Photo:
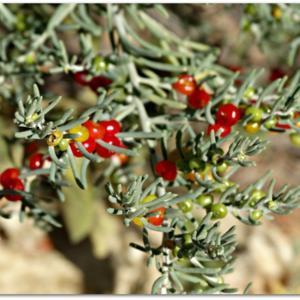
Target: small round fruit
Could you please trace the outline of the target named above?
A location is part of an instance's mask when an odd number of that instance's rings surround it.
[[[105,59],[101,56],[96,56],[93,60],[92,65],[94,70],[99,73],[106,72],[108,69],[108,65]]]
[[[272,200],[271,200],[267,202],[267,207],[272,210],[276,209],[278,206],[276,202]]]
[[[274,18],[275,19],[278,21],[282,18],[282,9],[277,5],[275,5],[272,10],[272,15]]]
[[[89,130],[85,127],[81,125],[77,125],[69,130],[69,133],[72,134],[76,135],[77,136],[73,139],[78,142],[82,142],[86,141],[89,137]]]
[[[217,172],[220,174],[224,174],[228,168],[228,164],[224,161],[222,163],[217,166]]]
[[[260,124],[256,122],[251,122],[249,123],[244,126],[244,130],[248,133],[250,134],[254,134],[258,132],[260,129]]]
[[[102,140],[107,143],[114,146],[119,147],[123,147],[123,145],[120,139],[113,135],[105,135]],[[96,146],[96,151],[99,156],[104,158],[108,158],[115,154],[115,152],[108,149],[98,144]]]
[[[192,170],[198,170],[201,166],[197,160],[193,159],[192,159],[187,163],[189,164],[189,168]]]
[[[209,207],[213,202],[213,196],[209,194],[203,194],[199,196],[196,199],[196,203],[205,208]]]
[[[44,163],[44,158],[43,154],[39,153],[36,153],[32,154],[29,158],[29,168],[32,170],[34,170],[42,168],[42,167]]]
[[[59,150],[62,151],[66,151],[69,145],[69,140],[67,139],[62,139],[58,145]]]
[[[270,118],[264,122],[264,126],[268,129],[271,129],[275,127],[277,121],[275,117],[271,117],[273,118]]]
[[[282,129],[287,130],[291,129],[291,126],[288,124],[281,123],[277,122],[275,126],[277,127],[275,128],[278,128]]]
[[[90,82],[88,84],[91,89],[95,92],[97,92],[100,87],[106,88],[107,87],[113,82],[111,79],[105,76],[101,75],[100,75],[92,78]]]
[[[249,86],[245,91],[243,95],[244,97],[248,99],[252,98],[255,94],[255,89],[253,87]]]
[[[132,222],[136,225],[140,227],[143,227],[143,222],[142,222],[140,217],[136,217],[132,219]]]
[[[294,146],[299,147],[300,147],[300,133],[296,132],[292,133],[289,136],[291,142]]]
[[[235,105],[231,103],[226,104],[220,105],[216,114],[216,121],[217,123],[229,126],[233,126],[234,125],[240,120],[241,116],[239,108]]]
[[[251,212],[250,215],[250,219],[254,221],[258,221],[263,215],[263,211],[261,210],[255,210]]]
[[[90,138],[88,139],[82,143],[83,146],[87,152],[91,153],[95,151],[96,147],[96,143],[94,139]],[[79,148],[77,146],[75,142],[71,142],[70,145],[72,152],[75,157],[82,157],[83,155]]]
[[[9,168],[2,172],[2,173],[0,177],[0,182],[2,186],[6,188],[11,180],[19,177],[20,173],[19,169],[15,168]]]
[[[188,199],[184,201],[177,204],[180,210],[184,213],[188,213],[192,211],[193,207],[193,201],[190,199]]]
[[[187,74],[183,74],[179,76],[177,81],[176,82],[172,84],[173,89],[182,94],[188,96],[192,94],[196,88],[196,82],[193,76]]]
[[[246,109],[245,114],[247,116],[251,116],[251,119],[249,119],[253,122],[257,122],[261,121],[263,116],[263,112],[262,109],[259,108],[254,106],[251,106]]]
[[[255,189],[251,194],[249,201],[249,206],[254,207],[257,203],[258,202],[266,196],[266,193],[264,191],[257,189]]]
[[[211,210],[213,214],[213,218],[215,219],[219,219],[223,218],[227,215],[228,211],[227,207],[224,204],[220,203],[216,203],[211,206]]]
[[[5,188],[13,190],[22,191],[24,191],[24,185],[22,181],[18,178],[14,178],[10,179],[7,185]],[[5,196],[7,200],[12,201],[18,201],[22,200],[22,196],[21,195],[13,194],[6,194]]]
[[[153,214],[154,212],[154,216],[149,216],[147,219],[147,221],[151,224],[155,226],[161,226],[164,220],[164,216],[166,209],[163,207],[159,208],[158,208],[151,211],[149,213]]]
[[[63,133],[62,132],[58,130],[54,130],[49,136],[47,139],[47,142],[48,146],[57,146],[59,144],[63,137]]]
[[[25,146],[25,151],[26,155],[29,155],[34,153],[37,152],[38,148],[38,143],[34,141],[32,142],[26,143]]]
[[[105,128],[100,123],[96,123],[90,120],[89,120],[84,123],[83,122],[83,126],[87,128],[89,132],[89,137],[95,139],[102,139],[105,133]]]
[[[106,135],[114,135],[120,132],[121,130],[121,124],[117,121],[113,119],[112,120],[108,120],[99,122],[100,125],[104,128],[105,134]]]
[[[155,167],[155,170],[158,176],[160,176],[164,179],[168,181],[174,181],[177,175],[177,169],[176,164],[170,161],[166,160],[162,160],[157,163]]]
[[[73,77],[74,81],[80,85],[84,85],[82,86],[88,85],[90,81],[86,78],[88,78],[88,72],[86,71],[80,71],[75,73],[74,72]]]
[[[225,137],[231,133],[231,127],[224,125],[223,125],[216,123],[217,124],[212,124],[208,126],[207,131],[207,135],[210,136],[211,131],[214,131],[216,135],[219,131],[220,132],[220,136],[221,138]]]
[[[190,108],[197,109],[201,109],[205,107],[209,102],[211,99],[211,95],[202,88],[197,88],[188,98],[188,105]]]

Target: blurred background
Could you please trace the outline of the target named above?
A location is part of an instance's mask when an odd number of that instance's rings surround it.
[[[61,209],[63,222],[65,226],[61,229],[55,229],[50,233],[45,233],[34,227],[30,221],[19,223],[17,216],[9,220],[0,219],[0,294],[9,293],[53,293],[57,294],[102,293],[128,294],[133,293],[149,293],[151,286],[157,275],[155,267],[145,267],[146,257],[140,252],[129,247],[129,242],[139,242],[141,237],[140,229],[133,226],[125,228],[118,217],[112,217],[105,212],[106,204],[104,192],[91,187],[84,192],[73,186],[66,189],[67,200]],[[224,279],[242,293],[248,282],[253,282],[249,293],[260,294],[300,293],[300,210],[286,217],[276,217],[271,221],[264,221],[262,226],[250,227],[242,224],[229,215],[222,224],[225,229],[235,224],[237,229],[238,237],[237,259],[234,272]],[[262,51],[260,46],[253,42],[253,37],[240,29],[241,15],[243,8],[239,5],[227,5],[182,4],[167,6],[170,11],[170,18],[166,20],[156,16],[169,28],[179,35],[213,45],[221,48],[220,63],[228,66],[246,69],[257,67],[266,67],[266,78],[275,69],[279,68],[288,73],[293,71],[284,64],[284,49],[276,48],[273,52]],[[273,133],[269,135],[270,143],[268,150],[255,158],[259,166],[244,170],[235,175],[235,179],[243,185],[251,182],[268,170],[272,169],[278,185],[288,183],[292,185],[299,185],[300,157],[300,150],[291,145],[287,136]],[[64,102],[67,107],[74,100],[93,103],[96,97],[90,90],[76,87],[71,91],[65,80],[47,82],[45,89],[49,88],[54,93],[66,97]],[[1,139],[0,156],[0,170],[10,166],[9,158],[3,141]],[[7,132],[7,124],[1,117],[0,132]],[[107,40],[101,41],[101,49],[105,52]],[[77,48],[69,36],[69,47]],[[154,238],[161,239],[158,233]]]

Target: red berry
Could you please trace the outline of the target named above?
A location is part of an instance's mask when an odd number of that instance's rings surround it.
[[[106,87],[110,85],[113,81],[111,79],[101,75],[99,76],[93,77],[91,81],[88,83],[90,87],[93,91],[97,92],[98,88],[103,87],[105,88]]]
[[[23,191],[24,189],[24,185],[22,181],[18,178],[13,178],[11,179],[10,179],[6,187],[5,188],[13,190],[18,190]],[[10,201],[18,201],[22,199],[22,197],[23,196],[19,195],[8,194],[4,196]]]
[[[36,153],[32,154],[29,158],[29,167],[31,170],[35,170],[41,168],[42,168],[44,161],[44,159],[43,154],[39,153]]]
[[[194,109],[201,109],[205,107],[211,99],[211,95],[208,93],[202,88],[197,88],[188,98],[188,106]]]
[[[95,151],[96,147],[96,143],[94,139],[92,138],[88,138],[87,140],[81,143],[87,152],[91,153]],[[70,145],[72,152],[75,157],[82,157],[83,155],[79,148],[77,146],[75,142],[71,142]]]
[[[114,135],[119,132],[121,131],[121,125],[118,121],[114,120],[109,120],[105,121],[102,121],[98,123],[103,127],[104,127],[105,131],[105,135]]]
[[[79,71],[81,72],[77,72],[73,74],[74,81],[79,84],[82,85],[89,85],[90,80],[87,80],[88,72],[86,71]]]
[[[123,144],[120,139],[113,135],[105,135],[103,139],[102,140],[107,143],[111,145],[119,147],[123,147]],[[98,144],[97,143],[96,149],[96,153],[97,151],[98,155],[104,158],[106,158],[110,157],[116,153],[112,151],[111,151],[104,147]]]
[[[162,160],[157,163],[155,167],[155,172],[156,170],[157,175],[163,177],[165,180],[170,181],[174,181],[177,175],[177,171],[176,164],[170,161],[166,160]]]
[[[228,104],[220,105],[216,114],[216,119],[217,123],[229,126],[235,125],[239,120],[241,117],[240,111],[238,107],[233,104],[229,103]]]
[[[155,226],[161,226],[163,222],[164,218],[164,216],[166,209],[163,207],[159,208],[158,208],[151,211],[148,213],[155,213],[155,215],[148,217],[147,220],[149,223]]]
[[[3,187],[7,187],[11,179],[14,179],[19,177],[20,173],[19,169],[15,168],[8,168],[1,174],[0,178],[0,182]]]
[[[269,81],[271,81],[271,82],[276,80],[285,76],[287,74],[281,69],[279,68],[275,68],[271,70],[270,73],[269,77]]]
[[[207,131],[207,135],[210,135],[211,131],[214,131],[216,135],[218,131],[221,131],[220,137],[222,137],[222,138],[226,136],[231,133],[231,127],[229,126],[216,123],[217,124],[210,125],[208,126]]]
[[[27,155],[37,152],[38,148],[38,143],[36,142],[29,142],[31,143],[26,143],[25,148],[25,152]]]
[[[179,76],[178,81],[174,82],[172,86],[176,91],[180,93],[188,96],[192,94],[194,91],[196,87],[196,82],[192,75],[184,74]]]
[[[103,137],[105,133],[105,128],[101,124],[93,122],[94,121],[88,120],[82,125],[87,128],[89,132],[89,137],[93,139],[99,139],[103,138]]]
[[[278,122],[277,122],[275,126],[276,127],[281,129],[285,129],[286,130],[291,129],[291,126],[288,124],[282,124]]]

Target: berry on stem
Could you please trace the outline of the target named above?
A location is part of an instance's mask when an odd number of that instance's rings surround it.
[[[217,203],[212,205],[211,210],[213,214],[213,218],[215,219],[219,219],[224,218],[227,214],[228,210],[226,206],[224,204],[220,203]]]
[[[99,123],[96,123],[90,120],[88,120],[82,125],[87,128],[89,132],[89,137],[95,139],[102,139],[105,133],[105,129],[104,126]]]
[[[114,146],[119,147],[123,147],[123,145],[120,139],[113,135],[105,135],[102,140],[107,143]],[[96,151],[98,155],[104,158],[108,158],[115,154],[115,152],[108,149],[98,144],[96,146]]]
[[[32,154],[29,158],[29,168],[32,170],[34,170],[42,168],[42,167],[44,163],[44,158],[43,154],[39,153],[36,153]]]
[[[248,133],[250,134],[254,134],[258,132],[260,129],[260,124],[256,122],[251,122],[249,123],[244,126],[244,130]]]
[[[81,125],[77,125],[69,130],[70,135],[71,134],[75,134],[77,136],[73,139],[78,142],[82,142],[86,141],[89,137],[89,130],[85,127]]]
[[[187,96],[191,95],[194,91],[196,87],[196,82],[193,76],[187,74],[183,74],[179,76],[177,81],[172,85],[173,89],[182,94]]]
[[[247,116],[251,116],[251,122],[257,122],[261,121],[261,120],[263,116],[263,110],[257,107],[253,106],[246,108],[245,115]]]
[[[87,80],[88,72],[86,71],[81,71],[74,73],[73,76],[74,81],[79,84],[84,86],[85,85],[89,85],[90,80]]]
[[[292,133],[289,136],[291,142],[294,146],[299,147],[300,147],[300,133],[296,132]]]
[[[190,108],[197,109],[201,109],[205,107],[211,99],[211,95],[202,88],[197,88],[193,93],[189,95],[188,100],[188,104]]]
[[[19,177],[20,173],[19,169],[15,168],[9,168],[2,172],[2,173],[0,177],[0,182],[3,187],[7,187],[9,183],[11,180]]]
[[[157,163],[155,167],[155,170],[158,176],[160,176],[164,179],[168,181],[174,181],[177,175],[177,168],[175,163],[167,160],[162,160]]]
[[[105,132],[105,135],[114,135],[120,132],[121,130],[121,124],[117,121],[113,119],[112,120],[108,120],[99,122],[99,125],[103,127]]]
[[[236,124],[240,119],[241,115],[240,116],[240,111],[238,107],[231,103],[226,104],[220,105],[216,114],[216,122],[223,125],[232,126]]]
[[[7,185],[5,188],[13,190],[17,190],[22,191],[24,190],[24,185],[20,178],[13,178],[11,179],[10,179]],[[5,197],[10,201],[18,201],[22,200],[22,196],[21,195],[13,194],[6,194]]]
[[[231,133],[231,127],[229,127],[229,126],[216,123],[214,124],[210,124],[207,129],[207,135],[209,136],[212,130],[213,131],[214,131],[216,135],[219,131],[221,132],[220,135],[221,138],[225,137]]]
[[[92,78],[88,84],[91,89],[95,92],[97,92],[99,87],[104,87],[104,88],[110,85],[113,81],[109,78],[105,76],[101,75],[100,75]]]
[[[196,203],[205,208],[209,207],[213,202],[213,196],[209,194],[203,194],[199,196],[196,199]]]
[[[82,144],[86,151],[90,153],[94,152],[96,148],[96,143],[94,139],[90,138],[83,142],[82,143]],[[75,157],[82,157],[83,155],[79,148],[77,146],[75,142],[71,142],[70,145],[72,152]]]
[[[180,210],[185,213],[191,212],[193,208],[193,201],[190,199],[188,199],[184,201],[177,204]]]

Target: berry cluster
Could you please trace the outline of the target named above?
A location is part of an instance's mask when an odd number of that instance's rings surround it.
[[[149,212],[146,217],[148,222],[149,223],[155,226],[161,226],[163,222],[166,210],[164,207],[160,207],[150,211]],[[148,195],[148,196],[141,200],[141,204],[143,204],[154,200],[157,198],[156,195],[152,194]],[[143,226],[143,224],[141,220],[141,216],[137,217],[136,216],[133,220],[133,223],[141,227]]]
[[[206,91],[202,86],[197,86],[197,84],[193,76],[187,74],[184,74],[180,75],[177,81],[172,85],[173,89],[182,94],[186,96],[188,96],[188,106],[193,109],[202,109],[208,104],[211,99],[211,94]]]
[[[20,191],[24,191],[24,185],[22,181],[19,177],[20,173],[19,169],[15,168],[9,168],[2,172],[0,176],[0,183],[3,187],[5,189]],[[22,196],[20,195],[7,193],[5,196],[7,200],[12,201],[18,201],[22,200]]]
[[[168,160],[162,160],[158,162],[157,162],[155,166],[155,170],[157,175],[162,177],[164,180],[169,181],[173,181],[176,179],[177,173],[177,168],[175,163]]]
[[[95,92],[99,91],[98,90],[98,88],[102,87],[104,88],[109,86],[112,82],[112,80],[107,77],[102,75],[94,76],[93,78],[89,79],[88,80],[89,75],[88,71],[80,71],[82,72],[77,72],[73,74],[74,81],[80,85],[89,87]]]
[[[100,157],[107,158],[112,156],[116,153],[104,147],[97,143],[97,141],[101,140],[111,145],[118,147],[125,147],[121,140],[115,135],[121,131],[121,125],[118,121],[114,120],[107,120],[98,122],[94,122],[89,120],[82,124],[83,125],[78,125],[68,130],[68,134],[75,136],[72,139],[64,138],[64,134],[56,129],[48,138],[48,145],[57,147],[61,152],[66,151],[69,145],[75,157],[81,157],[84,155],[76,143],[80,143],[88,153],[92,153],[96,152]]]
[[[231,133],[231,127],[235,125],[240,119],[241,118],[240,109],[235,105],[231,103],[226,103],[228,104],[224,104],[220,105],[216,113],[216,120],[215,124],[210,124],[207,129],[207,133],[209,136],[212,130],[216,133],[220,131],[220,137],[224,137]]]

